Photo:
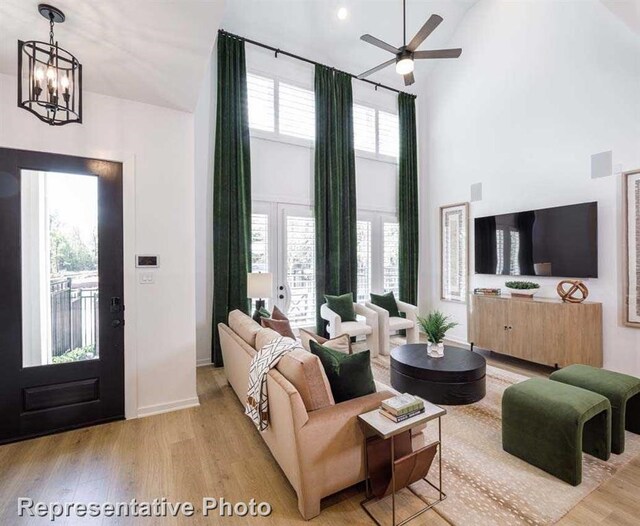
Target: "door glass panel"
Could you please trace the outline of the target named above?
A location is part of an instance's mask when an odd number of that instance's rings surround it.
[[[315,227],[314,218],[286,215],[286,278],[290,296],[289,306],[287,314],[293,327],[301,327],[314,326],[316,321],[315,316],[316,307],[315,280]]]
[[[369,301],[370,297],[371,283],[371,221],[357,221],[357,302]]]
[[[385,292],[392,291],[397,299],[399,295],[399,227],[398,223],[391,223],[385,222],[383,226],[383,269],[384,273],[383,280],[383,287]]]
[[[21,174],[21,229],[23,366],[28,367],[95,359],[99,357],[98,338],[98,179],[94,176],[23,170]]]

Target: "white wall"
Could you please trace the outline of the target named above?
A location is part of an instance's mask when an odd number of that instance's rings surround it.
[[[483,200],[471,204],[471,226],[473,217],[597,200],[599,208],[599,278],[587,280],[591,300],[603,302],[604,324],[605,367],[640,375],[640,330],[623,327],[620,321],[623,273],[621,213],[621,178],[618,174],[600,179],[590,179],[590,155],[612,149],[615,171],[640,168],[640,39],[597,1],[539,2],[509,2],[482,0],[468,12],[451,41],[465,49],[460,60],[439,64],[431,76],[428,88],[421,96],[421,163],[428,185],[421,198],[428,223],[422,275],[429,277],[421,283],[423,307],[436,307],[454,316],[461,324],[451,335],[466,341],[466,306],[439,300],[439,206],[469,200],[471,183],[483,182]],[[504,286],[504,278],[471,275],[471,286]],[[541,296],[555,296],[556,278],[535,278],[542,286]],[[471,270],[473,274],[473,253],[471,249]]]
[[[50,127],[16,106],[16,78],[0,74],[0,146],[97,158],[124,162],[125,250],[125,303],[127,307],[125,332],[127,417],[132,417],[197,404],[195,377],[194,203],[194,118],[191,114],[90,93],[84,93],[84,124]],[[139,285],[133,257],[137,253],[158,254],[161,267],[155,271],[156,282],[152,285]]]
[[[215,47],[207,64],[197,104],[194,113],[194,170],[195,192],[195,270],[196,361],[198,365],[211,364],[212,313],[213,279],[213,178],[215,134],[217,68],[217,53]]]

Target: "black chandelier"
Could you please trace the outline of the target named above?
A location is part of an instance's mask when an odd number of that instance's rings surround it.
[[[51,125],[60,125],[82,122],[82,65],[71,53],[58,46],[58,42],[54,40],[54,23],[62,23],[65,19],[64,13],[53,6],[40,3],[38,10],[42,16],[49,20],[50,25],[49,42],[35,41],[18,41],[18,106],[34,114],[41,120]]]

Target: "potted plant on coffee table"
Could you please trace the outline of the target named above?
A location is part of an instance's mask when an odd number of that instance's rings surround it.
[[[504,284],[510,291],[512,296],[517,297],[524,297],[529,298],[533,297],[535,293],[539,290],[540,286],[539,284],[528,281],[508,281]]]
[[[444,345],[443,341],[447,331],[457,326],[457,322],[452,321],[450,317],[435,309],[425,317],[418,317],[418,321],[428,340],[428,354],[432,357],[440,357],[444,356]]]

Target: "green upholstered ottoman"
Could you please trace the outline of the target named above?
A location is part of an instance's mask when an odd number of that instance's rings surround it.
[[[612,409],[612,441],[611,448],[613,453],[620,454],[624,452],[625,444],[625,429],[640,435],[640,379],[632,376],[584,365],[572,365],[550,374],[550,379],[586,389],[604,396],[609,399]]]
[[[611,447],[611,407],[607,398],[594,392],[566,384],[545,379],[534,378],[511,386],[505,390],[502,400],[502,442],[504,450],[572,485],[579,485],[582,480],[582,450],[603,460],[609,460]]]

